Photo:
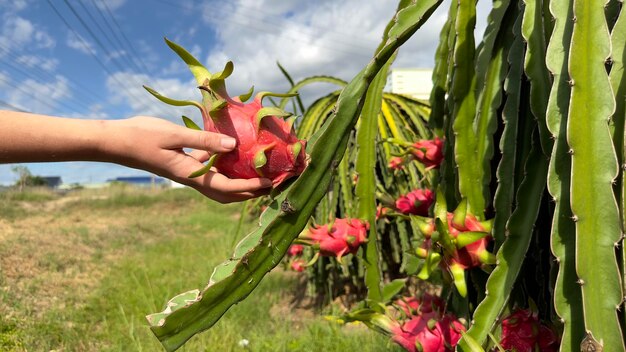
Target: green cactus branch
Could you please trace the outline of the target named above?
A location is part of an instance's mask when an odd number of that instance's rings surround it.
[[[619,208],[613,193],[613,183],[618,174],[618,164],[607,121],[614,112],[615,102],[605,64],[611,52],[611,42],[604,10],[605,1],[601,0],[574,1],[573,15],[575,19],[569,55],[569,72],[572,86],[567,127],[567,140],[572,152],[571,181],[571,207],[576,225],[576,268],[582,290],[585,328],[589,338],[601,344],[606,351],[621,351],[625,348],[616,309],[621,305],[623,295],[619,271],[615,255],[615,247],[621,239]]]
[[[515,197],[514,176],[516,160],[516,144],[518,129],[518,116],[520,108],[520,100],[523,71],[523,61],[524,45],[521,33],[521,17],[518,12],[517,19],[512,30],[514,38],[508,57],[509,70],[504,83],[504,88],[506,95],[506,100],[502,112],[503,128],[499,146],[501,154],[501,158],[496,171],[497,180],[498,184],[494,196],[494,208],[496,213],[492,232],[496,251],[506,238],[506,224],[511,214]]]
[[[270,205],[262,217],[260,227],[240,243],[232,259],[216,268],[207,287],[201,292],[196,290],[180,295],[170,303],[165,311],[148,316],[152,330],[168,351],[173,351],[198,332],[208,329],[232,306],[250,294],[267,272],[277,265],[293,240],[307,223],[315,207],[325,194],[331,179],[331,170],[337,167],[347,145],[350,131],[356,122],[364,103],[364,98],[371,82],[400,45],[404,43],[426,20],[439,5],[442,0],[429,0],[409,4],[397,13],[389,26],[389,36],[369,65],[349,83],[339,96],[335,118],[329,120],[309,142],[311,161],[304,173]]]
[[[482,165],[476,158],[476,145],[477,139],[474,127],[474,120],[476,109],[476,101],[475,92],[476,80],[474,62],[475,53],[474,32],[476,17],[476,6],[474,1],[458,1],[455,6],[458,6],[455,25],[456,31],[456,39],[453,57],[455,67],[452,80],[451,95],[453,102],[453,130],[455,134],[454,149],[454,157],[456,161],[459,180],[458,184],[460,195],[469,201],[470,212],[483,219],[486,204],[482,187],[476,187],[483,184]]]
[[[552,148],[552,141],[546,125],[546,111],[549,94],[549,88],[551,84],[549,73],[545,65],[546,49],[546,32],[543,14],[543,0],[524,0],[524,14],[522,22],[522,34],[527,43],[527,47],[524,66],[526,74],[530,82],[530,104],[531,110],[536,119],[538,124],[542,148],[545,155],[550,155]]]
[[[550,11],[555,20],[552,36],[549,42],[546,54],[546,64],[553,76],[553,81],[546,112],[547,126],[554,139],[552,154],[550,161],[547,185],[555,205],[551,231],[551,247],[559,269],[554,288],[554,301],[555,309],[563,325],[563,332],[561,340],[561,351],[572,351],[578,349],[584,336],[584,321],[580,286],[576,283],[577,277],[575,264],[576,258],[576,231],[570,207],[570,187],[571,157],[568,153],[569,148],[566,138],[566,132],[570,94],[567,53],[569,52],[569,44],[571,39],[573,23],[570,19],[573,15],[572,3],[567,0],[551,0],[550,5]]]

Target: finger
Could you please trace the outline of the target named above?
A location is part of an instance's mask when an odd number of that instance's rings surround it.
[[[224,204],[228,203],[239,202],[269,194],[269,191],[263,190],[253,192],[231,193],[226,194],[212,191],[207,193],[206,190],[200,189],[196,189],[206,196],[216,201]]]
[[[210,154],[206,151],[202,150],[194,150],[186,154],[188,154],[189,155],[200,162],[204,162],[208,160],[210,158]]]
[[[202,177],[197,178],[199,185],[224,193],[231,193],[252,192],[263,189],[272,188],[272,181],[265,178],[241,179],[231,179],[217,172],[210,171]]]
[[[195,130],[178,126],[177,125],[177,130],[171,140],[167,142],[167,148],[190,148],[212,152],[224,152],[231,151],[236,145],[236,141],[234,138],[221,134],[211,132]]]

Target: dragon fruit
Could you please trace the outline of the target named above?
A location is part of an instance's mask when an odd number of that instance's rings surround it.
[[[302,259],[294,259],[290,264],[290,268],[295,271],[298,272],[303,272],[306,266],[306,261]]]
[[[261,102],[265,96],[280,96],[285,97],[294,95],[264,92],[258,93],[251,103],[245,103],[252,94],[252,89],[249,93],[233,98],[227,93],[225,79],[231,75],[233,70],[233,62],[228,62],[222,72],[211,74],[190,54],[182,47],[166,39],[167,44],[189,65],[196,78],[203,95],[202,104],[192,101],[179,101],[164,97],[152,89],[145,87],[150,93],[163,102],[176,106],[193,105],[199,108],[202,114],[205,130],[227,135],[236,139],[237,147],[230,152],[213,155],[205,167],[191,174],[190,177],[197,177],[207,172],[211,167],[215,167],[217,171],[231,178],[248,179],[261,177],[271,179],[275,187],[292,177],[301,174],[307,165],[305,150],[306,142],[297,138],[293,128],[295,116],[276,107],[264,107]],[[183,118],[188,127],[199,129],[190,119]]]
[[[287,252],[288,256],[298,256],[302,254],[304,249],[304,246],[299,244],[295,244],[290,246]]]
[[[540,322],[537,314],[528,309],[518,309],[509,316],[502,320],[502,335],[500,344],[505,349],[520,352],[531,352],[536,351],[549,352],[558,350],[559,342],[559,338],[553,330]]]
[[[403,169],[405,161],[402,157],[392,157],[389,161],[388,166],[390,169],[397,170]]]
[[[429,189],[416,189],[401,197],[396,200],[395,205],[397,210],[404,214],[408,214],[424,216],[428,216],[428,211],[435,199],[434,193]]]
[[[444,307],[444,302],[440,297],[429,294],[425,293],[427,294],[423,294],[421,298],[413,297],[403,297],[397,300],[396,300],[395,304],[408,316],[437,312],[437,313],[443,311]]]
[[[462,333],[465,329],[464,325],[457,319],[453,316],[449,314],[439,318],[435,312],[432,312],[414,316],[403,324],[392,328],[392,340],[410,352],[452,352],[460,339]]]
[[[425,165],[427,170],[429,169],[438,168],[444,158],[443,151],[443,140],[436,136],[433,140],[420,140],[414,143],[410,148],[412,156],[418,161]]]
[[[314,246],[318,247],[322,256],[334,256],[339,260],[345,253],[356,253],[361,244],[367,242],[367,232],[369,228],[368,222],[358,219],[336,219],[333,223],[321,226],[314,226],[308,230],[308,233],[299,238],[303,240],[308,241]]]

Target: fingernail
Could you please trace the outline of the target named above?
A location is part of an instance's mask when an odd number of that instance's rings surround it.
[[[224,148],[230,149],[234,148],[236,144],[236,140],[233,138],[222,138],[221,141],[221,146]]]

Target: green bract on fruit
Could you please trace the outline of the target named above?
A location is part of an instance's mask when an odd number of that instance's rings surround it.
[[[189,176],[196,177],[207,172],[211,167],[215,167],[219,172],[231,178],[248,179],[262,177],[271,179],[275,187],[294,176],[301,175],[307,164],[305,151],[306,141],[297,139],[293,126],[295,116],[277,107],[263,107],[262,101],[265,96],[293,96],[266,92],[259,92],[251,103],[245,103],[252,94],[252,89],[246,94],[236,97],[230,97],[226,91],[225,80],[233,72],[233,62],[228,62],[222,72],[211,74],[190,54],[180,46],[166,39],[167,44],[190,66],[203,93],[202,104],[192,101],[180,101],[167,98],[150,88],[145,87],[150,93],[163,102],[176,106],[193,105],[198,107],[202,113],[205,130],[231,136],[237,140],[237,147],[231,152],[213,155],[205,167]],[[191,120],[184,118],[186,126],[193,128],[198,128]]]

